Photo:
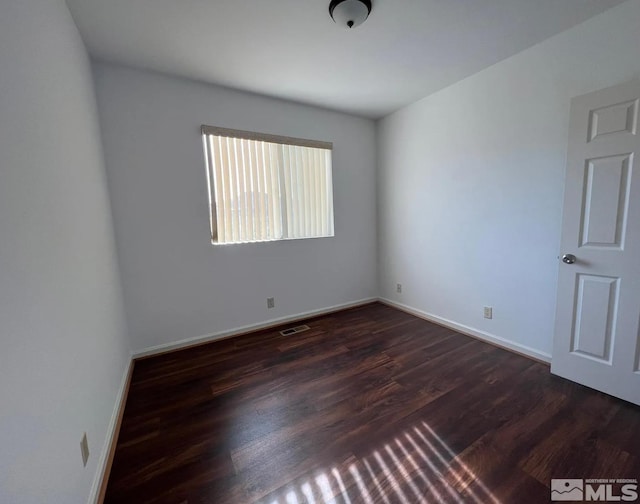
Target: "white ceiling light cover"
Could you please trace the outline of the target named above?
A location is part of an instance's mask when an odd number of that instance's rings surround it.
[[[370,2],[365,2],[361,0],[345,0],[338,2],[332,2],[330,6],[330,12],[332,17],[337,24],[349,29],[354,28],[363,23],[367,18],[370,12]]]

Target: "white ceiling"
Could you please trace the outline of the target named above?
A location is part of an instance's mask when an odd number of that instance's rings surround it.
[[[66,0],[93,58],[168,73],[267,95],[321,106],[375,118],[380,117],[464,78],[624,1],[620,0],[373,0],[373,12],[364,24],[351,31],[339,27],[329,17],[327,0]]]

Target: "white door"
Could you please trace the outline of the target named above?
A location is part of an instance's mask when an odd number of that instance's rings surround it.
[[[551,370],[555,374],[640,405],[640,164],[640,137],[638,130],[638,112],[640,97],[640,80],[577,97],[572,100],[562,229],[555,337]]]

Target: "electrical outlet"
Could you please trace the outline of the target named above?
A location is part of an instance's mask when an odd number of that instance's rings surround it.
[[[267,298],[267,308],[270,309],[274,308],[275,306],[275,298],[273,297],[269,297],[271,298]]]
[[[396,292],[398,293],[402,293],[402,284],[398,283],[396,288]]]
[[[87,436],[86,431],[83,435],[80,445],[83,464],[86,467],[89,456],[89,450]]]
[[[484,309],[484,318],[487,319],[492,319],[492,307],[485,306]]]

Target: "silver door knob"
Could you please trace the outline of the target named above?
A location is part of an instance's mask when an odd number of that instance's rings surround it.
[[[574,264],[576,261],[576,256],[572,254],[564,254],[562,257],[562,261],[566,264]]]

